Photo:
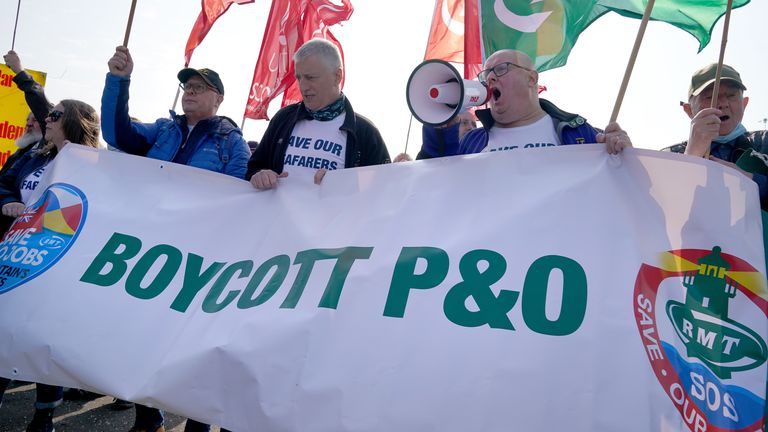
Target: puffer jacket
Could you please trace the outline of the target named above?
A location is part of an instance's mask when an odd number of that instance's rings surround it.
[[[226,117],[218,116],[199,122],[188,136],[186,116],[170,112],[170,118],[161,118],[152,123],[131,122],[128,112],[128,100],[130,79],[113,75],[108,72],[102,99],[101,111],[102,133],[105,141],[112,146],[131,154],[139,155],[161,160],[171,161],[240,178],[244,176],[250,151],[243,137],[242,132],[232,120]]]

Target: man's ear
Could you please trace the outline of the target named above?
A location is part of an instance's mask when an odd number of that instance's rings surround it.
[[[224,96],[219,94],[218,96],[217,94],[217,99],[216,108],[218,109],[219,105],[220,106],[224,99]]]
[[[336,84],[340,86],[343,78],[343,72],[341,67],[339,67],[336,71],[336,78]]]
[[[693,119],[695,112],[694,114],[690,103],[682,103],[681,105],[684,111],[688,116],[689,118]]]
[[[749,101],[749,97],[748,96],[744,96],[746,97],[743,97],[743,105],[742,109],[746,109],[747,106]]]

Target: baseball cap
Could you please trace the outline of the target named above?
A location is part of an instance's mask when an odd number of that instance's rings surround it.
[[[206,68],[199,69],[189,68],[185,68],[180,71],[177,76],[180,82],[184,83],[191,77],[195,75],[199,76],[210,86],[217,90],[219,94],[224,95],[224,86],[217,72]]]
[[[714,83],[716,74],[717,63],[712,63],[698,70],[693,74],[688,94],[689,98],[698,95],[710,85]],[[739,74],[735,69],[730,66],[723,64],[721,72],[721,82],[728,81],[734,84],[742,90],[746,90],[745,86],[742,82]]]

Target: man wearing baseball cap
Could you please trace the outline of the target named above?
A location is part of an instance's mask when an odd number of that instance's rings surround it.
[[[240,129],[231,119],[217,115],[217,111],[224,98],[224,86],[218,74],[214,70],[185,68],[178,73],[179,84],[184,93],[182,99],[183,116],[171,111],[170,118],[161,118],[152,123],[143,123],[131,120],[128,113],[128,93],[133,63],[129,50],[120,45],[108,63],[109,70],[102,98],[102,131],[104,138],[110,145],[128,153],[183,164],[240,178],[244,176],[250,152]],[[165,432],[163,415],[160,410],[136,404],[136,415],[134,425],[129,432]],[[184,432],[208,432],[211,426],[190,419],[186,423]]]
[[[665,150],[701,157],[706,157],[730,167],[740,169],[735,163],[745,154],[753,150],[761,154],[768,153],[768,142],[765,131],[748,132],[742,123],[744,111],[750,99],[743,94],[746,88],[739,73],[731,66],[722,64],[721,79],[717,95],[713,95],[717,63],[712,63],[694,72],[688,91],[688,103],[680,103],[691,120],[690,131],[688,141],[669,147]],[[742,171],[759,185],[761,203],[765,209],[768,202],[768,176],[761,174]],[[713,97],[717,102],[712,106]]]
[[[250,152],[240,129],[233,120],[216,114],[224,98],[224,86],[218,74],[210,69],[183,68],[177,75],[183,94],[181,101],[183,116],[171,111],[170,118],[161,118],[151,123],[131,122],[128,112],[130,77],[133,70],[133,63],[129,50],[125,47],[119,46],[108,63],[109,69],[102,98],[102,134],[107,143],[125,152],[178,163],[226,174],[240,178],[244,176]]]

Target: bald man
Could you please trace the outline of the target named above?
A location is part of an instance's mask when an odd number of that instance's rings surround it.
[[[476,115],[483,127],[469,131],[460,143],[459,154],[465,154],[500,151],[512,151],[520,149],[591,143],[604,143],[608,152],[615,155],[632,144],[630,138],[615,122],[608,125],[603,133],[589,125],[583,117],[562,111],[549,101],[538,98],[538,74],[530,58],[524,53],[513,50],[501,50],[496,52],[487,59],[484,70],[477,76],[480,81],[491,90],[490,108],[476,111]]]

